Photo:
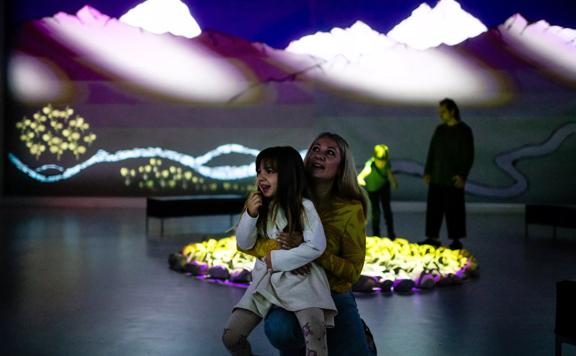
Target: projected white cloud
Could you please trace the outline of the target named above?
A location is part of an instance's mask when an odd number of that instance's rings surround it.
[[[60,13],[43,21],[44,26],[50,31],[52,37],[72,48],[87,62],[92,64],[96,69],[113,75],[133,86],[165,96],[183,100],[211,103],[226,102],[249,86],[249,79],[235,66],[219,55],[210,52],[184,38],[171,36],[164,36],[153,34],[134,28],[102,14],[90,7],[86,6],[78,12],[76,16]]]
[[[139,27],[156,34],[171,33],[175,35],[191,38],[198,36],[201,32],[200,27],[191,14],[186,4],[178,0],[147,0],[129,11],[120,17],[120,21],[135,27]]]
[[[455,45],[469,38],[475,37],[487,30],[486,26],[480,21],[473,16],[462,9],[459,3],[454,0],[440,0],[433,9],[428,4],[423,3],[416,9],[412,12],[411,16],[404,20],[393,28],[388,34],[389,37],[399,42],[404,43],[413,48],[422,50],[438,46],[442,44]]]
[[[367,25],[359,21],[349,28],[345,29],[336,28],[327,33],[320,32],[300,39],[289,44],[286,51],[323,58],[324,63],[305,73],[305,77],[320,81],[376,98],[409,102],[436,102],[439,94],[456,98],[459,102],[478,103],[494,100],[502,95],[501,83],[481,64],[450,50],[450,48],[431,48],[425,51],[415,49],[404,46],[373,30]]]
[[[576,30],[557,26],[552,26],[545,21],[541,20],[533,24],[528,25],[527,21],[521,15],[517,14],[508,19],[499,29],[504,39],[509,45],[522,54],[531,61],[536,62],[548,70],[563,78],[567,78],[576,81]]]

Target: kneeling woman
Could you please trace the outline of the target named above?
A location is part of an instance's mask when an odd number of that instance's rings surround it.
[[[363,267],[366,251],[366,240],[365,225],[368,203],[362,189],[358,184],[354,161],[348,144],[341,136],[331,133],[322,133],[312,143],[305,158],[304,163],[309,180],[313,201],[320,217],[326,236],[326,251],[315,261],[326,271],[332,296],[338,311],[334,321],[334,328],[327,329],[328,355],[375,355],[375,350],[372,343],[369,347],[364,329],[352,291],[352,285],[359,277]],[[300,354],[304,349],[304,340],[294,313],[278,307],[271,309],[265,320],[265,331],[271,343],[284,354]],[[265,257],[271,250],[298,246],[302,241],[302,237],[294,239],[294,234],[283,233],[274,241],[259,237],[255,246],[245,252],[257,257]],[[304,273],[301,268],[294,273]]]

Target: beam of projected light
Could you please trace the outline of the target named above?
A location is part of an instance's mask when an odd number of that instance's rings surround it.
[[[190,38],[197,36],[202,32],[198,24],[191,14],[186,4],[178,0],[147,0],[129,11],[120,17],[120,21],[133,26],[142,28],[150,32],[158,34],[171,33],[175,35]]]
[[[13,154],[9,153],[9,159],[18,169],[37,181],[45,183],[52,183],[62,181],[70,178],[78,174],[82,171],[96,164],[116,162],[132,159],[145,158],[161,158],[171,160],[179,163],[196,171],[206,177],[219,180],[237,180],[255,176],[255,167],[254,163],[238,166],[227,166],[209,167],[204,165],[220,155],[235,153],[250,155],[255,157],[260,151],[248,148],[237,144],[229,144],[220,146],[213,150],[203,155],[196,158],[189,155],[183,154],[177,152],[156,147],[144,148],[138,148],[127,150],[123,150],[112,153],[100,150],[94,155],[85,161],[79,164],[69,168],[65,168],[55,165],[46,165],[35,170],[26,165]],[[47,175],[40,173],[49,169],[54,170],[62,173],[53,175]]]
[[[26,103],[47,102],[56,101],[68,94],[68,88],[63,84],[67,82],[64,76],[56,66],[50,64],[46,61],[19,53],[15,53],[10,56],[8,63],[8,84],[11,90],[12,95],[21,102]]]
[[[393,28],[388,34],[389,37],[401,43],[404,43],[413,48],[422,50],[438,46],[442,44],[453,45],[457,44],[469,38],[475,37],[487,30],[486,26],[480,21],[462,9],[459,3],[453,0],[440,0],[433,9],[428,4],[423,3],[416,9],[412,12],[411,16],[404,20]]]
[[[524,57],[536,62],[544,68],[553,72],[559,77],[576,81],[576,30],[557,26],[552,26],[545,21],[541,21],[528,25],[528,21],[518,14],[508,19],[503,25],[499,26],[500,33],[508,45],[523,54]]]
[[[401,45],[378,33],[362,22],[356,22],[352,27],[345,29],[334,28],[330,33],[317,33],[290,43],[286,50],[295,53],[310,55],[321,58],[324,62],[304,73],[304,77],[341,88],[362,93],[368,96],[381,99],[415,103],[436,103],[439,92],[444,96],[453,97],[464,103],[481,103],[502,98],[504,89],[501,79],[490,74],[490,70],[480,63],[456,53],[447,48],[432,48],[425,51],[418,50]]]
[[[218,103],[227,102],[249,87],[251,79],[235,65],[216,54],[208,51],[202,46],[183,37],[156,35],[127,25],[100,13],[87,5],[79,11],[76,16],[60,13],[51,18],[43,19],[42,24],[54,39],[78,53],[85,61],[98,70],[110,74],[143,90],[179,100],[210,103]],[[251,100],[252,96],[244,99]]]

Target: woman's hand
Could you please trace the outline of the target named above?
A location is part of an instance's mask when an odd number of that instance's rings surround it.
[[[282,232],[277,236],[276,240],[282,249],[286,249],[286,250],[299,246],[304,241],[303,238],[303,234],[301,233],[292,233],[291,235],[287,232]]]
[[[262,200],[261,193],[259,192],[251,192],[248,197],[246,201],[246,208],[248,213],[252,218],[256,218],[258,215],[258,211],[259,209],[262,205]]]
[[[310,272],[310,264],[305,264],[307,265],[302,266],[291,271],[293,274],[300,275],[304,276],[309,274]]]
[[[429,174],[425,174],[423,177],[424,183],[427,185],[431,184],[430,183],[431,178]]]
[[[465,185],[465,178],[464,178],[460,176],[455,176],[452,178],[454,186],[459,189],[463,189]]]

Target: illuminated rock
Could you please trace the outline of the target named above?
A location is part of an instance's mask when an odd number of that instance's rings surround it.
[[[171,269],[178,272],[183,272],[186,264],[187,263],[186,258],[185,256],[180,253],[173,253],[169,255],[169,259],[168,260],[170,269]]]
[[[409,279],[399,279],[395,281],[394,280],[393,287],[394,292],[401,293],[411,293],[413,288],[415,287],[415,283],[413,280]]]
[[[243,283],[247,284],[251,282],[252,278],[251,271],[247,269],[243,268],[242,269],[236,270],[231,273],[230,277],[230,281],[234,283]]]
[[[209,278],[220,279],[224,280],[229,279],[230,279],[231,275],[227,268],[223,266],[213,266],[208,268],[207,273],[206,273]]]
[[[202,276],[207,274],[209,267],[208,263],[204,263],[196,261],[192,261],[184,265],[183,272],[190,274],[194,276]]]
[[[379,286],[381,290],[382,293],[390,292],[394,283],[392,280],[388,279],[383,279],[379,284]]]
[[[426,273],[423,273],[419,279],[418,279],[416,287],[422,289],[433,289],[436,285],[436,283],[434,275]]]

